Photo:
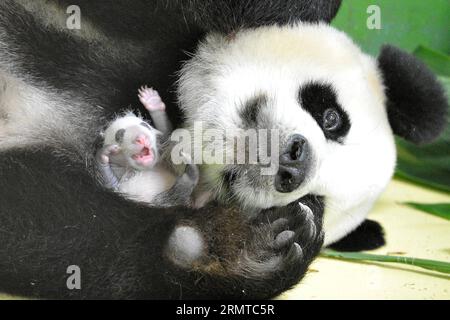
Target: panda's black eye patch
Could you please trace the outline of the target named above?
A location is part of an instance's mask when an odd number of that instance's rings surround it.
[[[125,131],[125,129],[120,129],[116,132],[115,137],[116,142],[121,143],[123,142]]]
[[[145,127],[149,129],[151,129],[151,126],[146,122],[141,122],[140,125]]]
[[[259,95],[247,101],[243,107],[240,112],[240,117],[243,121],[245,127],[254,127],[257,125],[258,119],[259,114],[262,107],[267,104],[267,97],[264,95]]]
[[[340,105],[337,100],[337,96],[333,88],[330,84],[315,82],[311,82],[302,87],[299,92],[299,102],[303,108],[311,114],[321,128],[326,138],[333,141],[342,142],[342,138],[348,133],[351,125],[349,118],[347,114]]]

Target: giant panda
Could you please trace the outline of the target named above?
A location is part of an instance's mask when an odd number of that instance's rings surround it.
[[[0,292],[36,298],[114,298],[118,299],[207,298],[270,298],[298,283],[323,244],[322,218],[324,198],[311,194],[285,206],[259,210],[256,217],[249,219],[247,209],[214,201],[200,209],[184,208],[160,209],[147,207],[104,189],[94,179],[94,156],[102,127],[126,108],[140,109],[135,90],[144,83],[156,87],[164,100],[173,123],[180,125],[183,117],[176,103],[176,85],[178,72],[205,34],[212,31],[227,34],[238,28],[251,28],[274,23],[282,25],[294,21],[330,21],[339,6],[339,1],[205,1],[189,0],[171,1],[129,0],[89,1],[4,0],[0,4]],[[81,29],[68,29],[66,23],[72,12],[69,5],[79,5],[81,16]],[[78,266],[81,276],[79,285],[67,285]]]
[[[178,89],[180,105],[187,117],[186,127],[194,133],[195,123],[201,123],[204,131],[214,128],[238,134],[223,134],[225,142],[217,145],[214,139],[203,139],[203,150],[215,147],[224,154],[235,153],[235,138],[245,140],[247,128],[279,130],[279,168],[275,175],[263,175],[262,170],[267,165],[259,162],[239,164],[231,163],[201,165],[203,190],[210,190],[213,198],[219,198],[226,202],[236,202],[248,208],[266,208],[285,205],[307,194],[319,195],[325,197],[325,215],[324,220],[325,246],[332,245],[343,250],[368,249],[380,246],[384,241],[381,227],[373,221],[365,221],[366,216],[392,177],[396,161],[394,133],[411,142],[422,144],[432,141],[447,125],[447,101],[442,87],[426,66],[411,55],[391,45],[384,46],[376,59],[362,52],[347,35],[326,24],[295,23],[285,26],[275,25],[243,30],[233,33],[232,37],[219,33],[211,33],[202,42],[193,56],[182,68]]]
[[[393,132],[415,142],[428,142],[438,135],[445,123],[445,100],[442,89],[428,69],[409,55],[393,47],[385,47],[376,61],[364,55],[346,36],[326,25],[339,8],[339,1],[173,1],[138,1],[131,6],[124,0],[99,8],[99,2],[78,1],[87,25],[78,32],[64,28],[68,1],[2,1],[0,5],[0,69],[1,73],[0,110],[0,225],[0,290],[33,297],[78,298],[269,298],[287,289],[299,281],[323,244],[322,214],[325,210],[325,245],[332,244],[360,225],[372,205],[391,177],[395,162]],[[293,145],[302,145],[307,160],[282,162],[276,175],[262,178],[258,175],[259,165],[201,166],[203,180],[200,187],[213,192],[213,200],[201,209],[151,209],[102,189],[93,179],[92,164],[97,134],[103,123],[129,104],[138,107],[133,91],[143,83],[156,84],[175,122],[185,117],[184,127],[190,129],[196,120],[225,129],[266,126],[283,132],[279,154],[291,153]],[[82,290],[68,290],[66,268],[77,264],[82,270]],[[181,112],[175,107],[175,91]],[[257,211],[257,216],[250,219],[247,214]],[[195,52],[189,57],[182,51]]]

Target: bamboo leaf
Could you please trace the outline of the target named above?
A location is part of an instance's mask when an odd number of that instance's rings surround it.
[[[404,204],[413,208],[426,212],[445,219],[450,220],[450,203],[449,203],[428,204],[409,202],[404,203]]]
[[[328,249],[324,249],[321,253],[321,256],[328,258],[348,260],[351,261],[373,261],[391,263],[397,263],[410,265],[447,274],[450,274],[450,263],[442,261],[415,258],[411,257],[395,256],[379,255],[356,252],[340,252]]]

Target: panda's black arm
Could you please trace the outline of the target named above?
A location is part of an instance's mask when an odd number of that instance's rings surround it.
[[[170,297],[170,289],[162,279],[161,271],[167,268],[161,258],[161,247],[165,242],[177,219],[177,214],[170,214],[163,210],[147,208],[123,199],[116,194],[99,187],[82,165],[53,155],[51,148],[35,152],[8,151],[0,153],[0,291],[21,295],[50,298],[119,298],[138,297],[140,288],[135,284],[142,282],[138,271],[144,267],[152,270],[147,276],[146,283],[153,283],[147,297]],[[71,264],[81,268],[81,290],[69,290],[66,285],[67,269]],[[136,236],[148,231],[146,242],[139,242]],[[145,252],[149,260],[139,259],[136,253]],[[159,261],[157,266],[148,262],[152,260]]]
[[[152,201],[152,205],[158,207],[190,206],[192,203],[192,194],[194,189],[197,185],[199,178],[199,170],[197,165],[191,164],[187,164],[184,173],[176,179],[175,184],[168,190],[156,195]]]
[[[162,140],[165,141],[168,139],[173,130],[173,128],[168,116],[165,110],[157,110],[159,111],[154,111],[150,112],[151,117],[154,125],[156,129],[160,131],[163,135]]]
[[[242,215],[224,209],[208,208],[197,211],[189,209],[162,209],[150,208],[124,199],[115,193],[99,187],[86,169],[83,161],[77,162],[54,154],[52,149],[47,148],[39,151],[5,151],[0,154],[0,291],[12,294],[44,298],[220,298],[224,297],[245,298],[269,298],[297,283],[320,248],[322,241],[320,230],[321,210],[317,215],[317,233],[310,238],[303,228],[308,227],[297,207],[275,209],[267,215],[275,219],[284,216],[293,221],[283,226],[264,222],[252,226],[243,220]],[[194,227],[202,238],[207,249],[194,268],[188,265],[177,266],[165,256],[168,239],[178,225],[186,225]],[[81,271],[81,290],[69,290],[66,285],[68,266],[77,265]],[[298,231],[287,236],[276,237],[286,229]],[[293,244],[294,236],[303,249],[298,252]]]
[[[95,156],[95,166],[96,176],[100,184],[105,187],[114,191],[118,191],[119,187],[119,179],[114,171],[111,166],[111,164],[109,161],[109,157],[113,150],[117,150],[118,146],[114,145],[108,145],[104,146],[98,150]]]

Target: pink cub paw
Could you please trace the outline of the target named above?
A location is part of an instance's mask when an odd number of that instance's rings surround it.
[[[138,96],[141,102],[147,110],[151,112],[154,111],[164,111],[165,109],[165,105],[161,98],[156,90],[146,87],[148,86],[143,86],[137,91],[139,92]]]

